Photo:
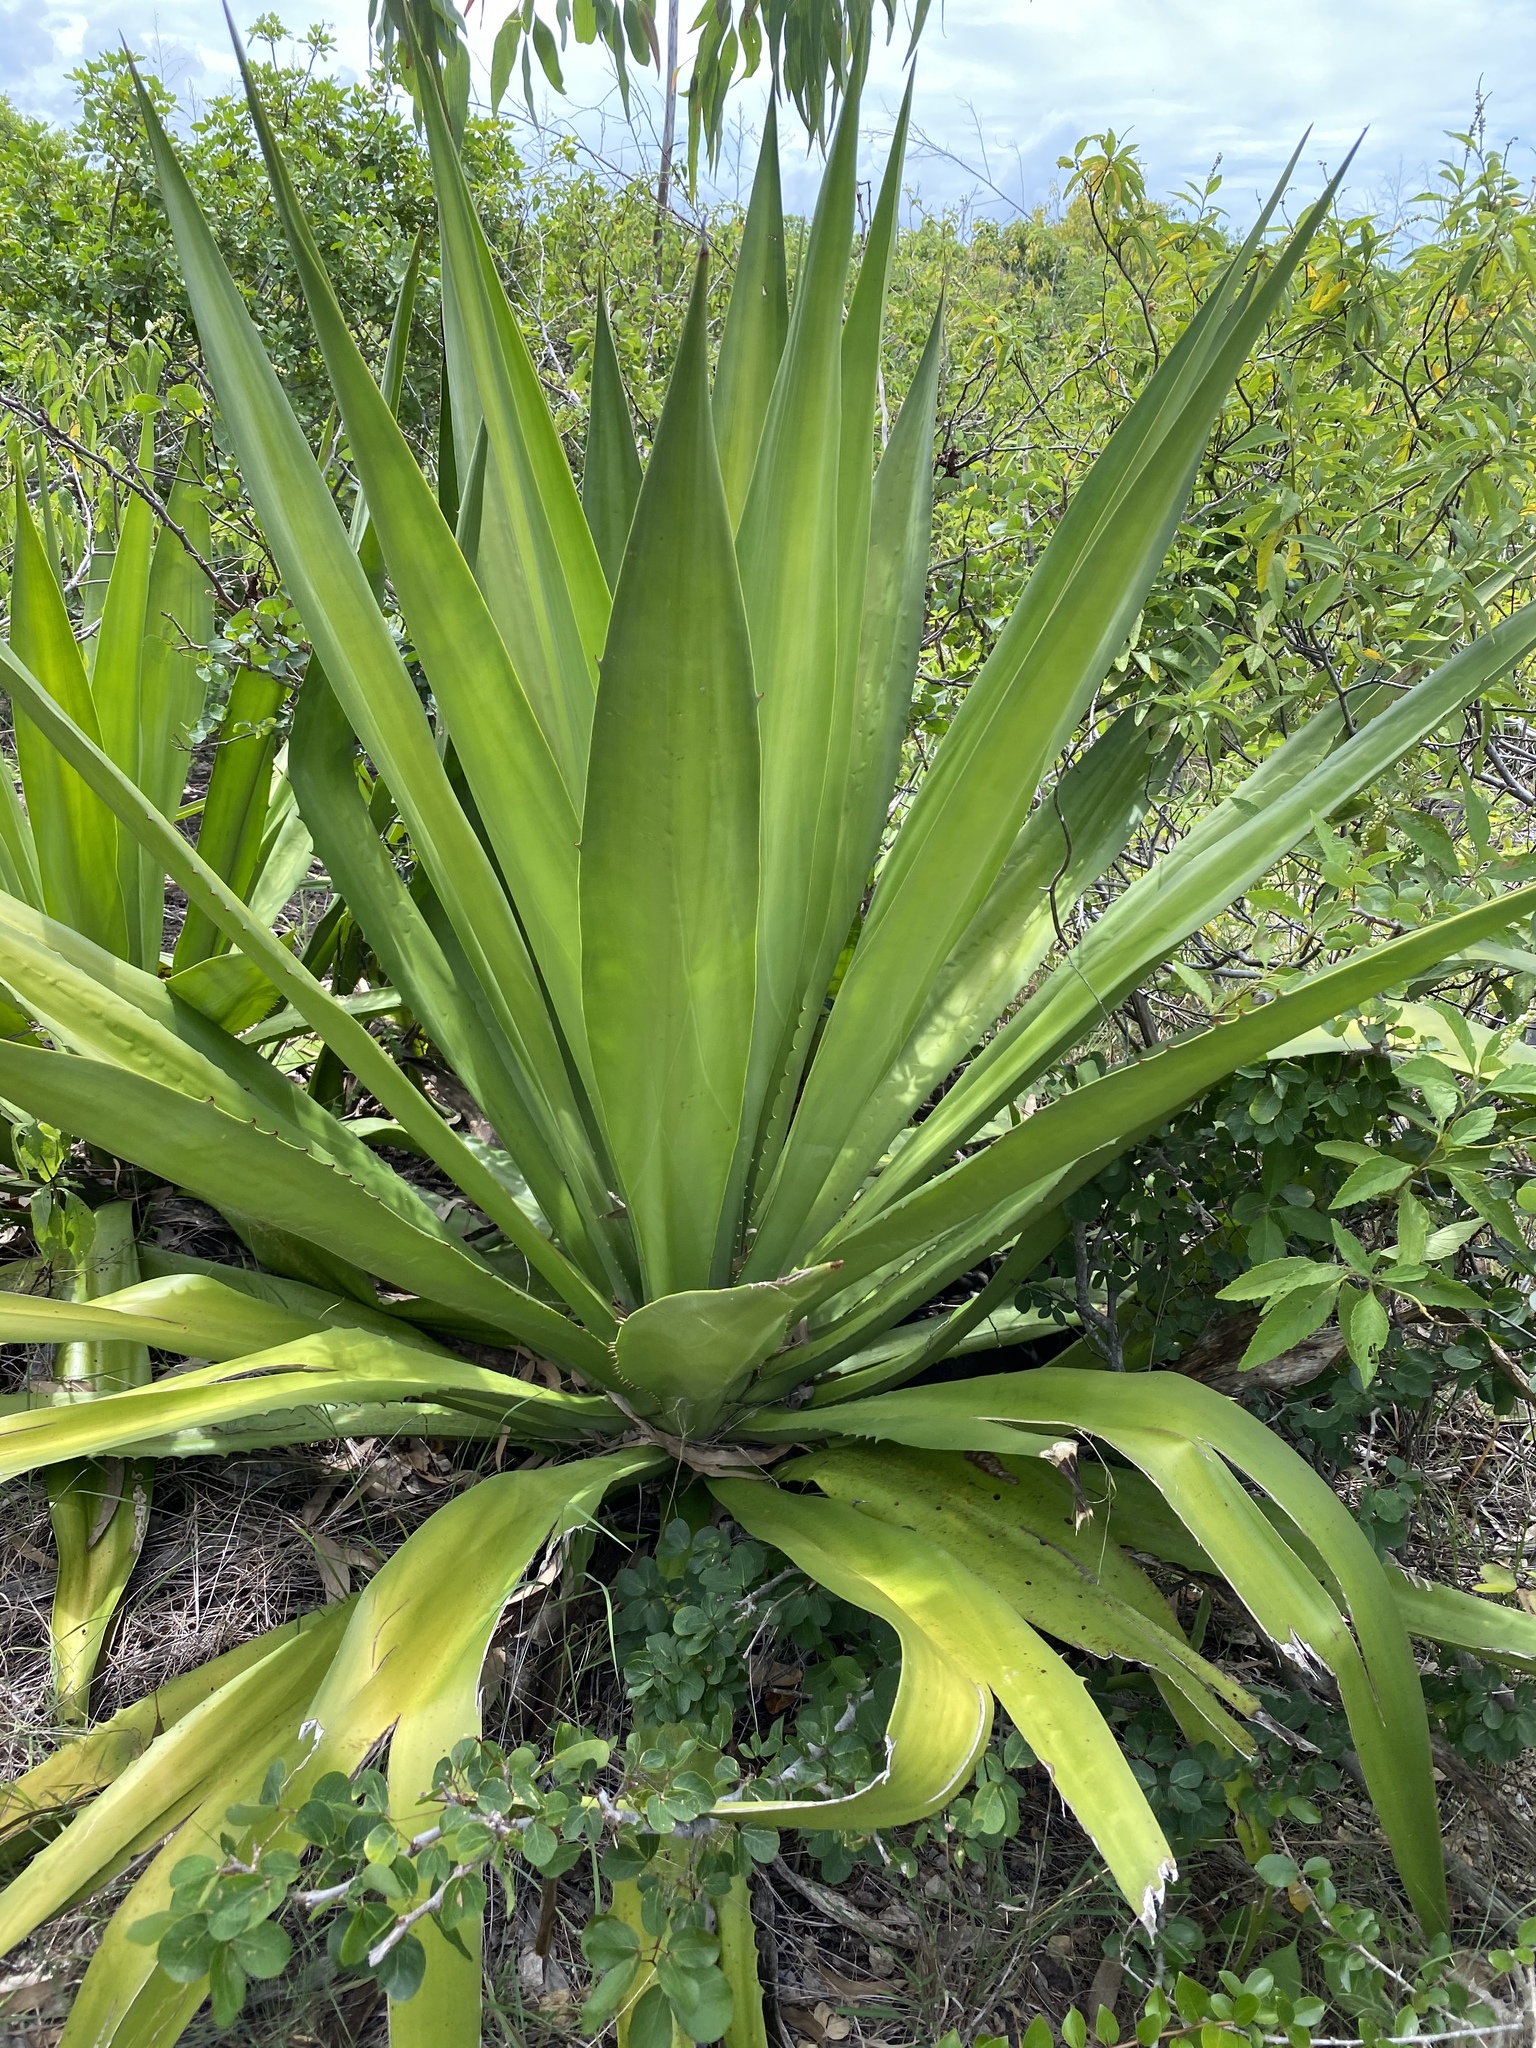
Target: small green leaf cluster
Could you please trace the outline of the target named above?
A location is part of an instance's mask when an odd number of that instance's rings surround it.
[[[688,1822],[677,1822],[665,1833],[643,1825],[624,1828],[601,1860],[602,1873],[616,1889],[630,1886],[638,1903],[638,1925],[614,1909],[590,1919],[582,1935],[582,1950],[598,1977],[582,2009],[583,2026],[595,2035],[628,2003],[630,2042],[670,2048],[674,2026],[694,2042],[715,2041],[731,2023],[734,2001],[730,1984],[719,1965],[720,1943],[712,1925],[713,1911],[748,1875],[754,1863],[770,1863],[780,1850],[777,1831],[745,1823],[689,1837],[680,1831]],[[688,1806],[687,1783],[692,1775],[709,1805],[730,1787],[729,1759],[716,1758],[712,1779],[697,1768],[707,1761],[684,1731],[672,1731],[671,1749],[684,1763],[672,1778],[666,1802]]]
[[[1121,1731],[1120,1740],[1132,1772],[1148,1798],[1176,1853],[1222,1835],[1228,1818],[1226,1782],[1234,1776],[1234,1763],[1208,1743],[1187,1746],[1170,1731],[1139,1717]]]
[[[296,689],[308,664],[310,649],[299,614],[282,595],[258,599],[228,617],[210,643],[197,672],[206,692],[203,713],[188,732],[189,743],[194,745],[214,733],[223,722],[236,677],[243,672],[258,672],[289,690]],[[224,741],[266,737],[283,726],[280,718],[243,721],[220,736]]]
[[[215,2022],[228,2027],[243,2009],[248,1978],[280,1975],[290,1956],[291,1938],[273,1917],[290,1904],[327,1923],[327,1953],[341,1968],[370,1978],[395,2002],[413,1997],[425,1972],[425,1952],[414,1927],[429,1917],[454,1946],[463,1946],[458,1927],[482,1913],[493,1868],[509,1885],[530,1871],[542,1879],[564,1872],[613,1823],[591,1786],[610,1758],[609,1744],[565,1726],[549,1755],[465,1739],[436,1766],[428,1809],[436,1817],[411,1835],[390,1815],[388,1783],[378,1771],[326,1772],[289,1802],[286,1763],[275,1759],[254,1802],[230,1807],[217,1858],[207,1853],[182,1860],[173,1873],[170,1907],[134,1925],[132,1940],[155,1948],[160,1965],[179,1982],[208,1978]]]
[[[276,1978],[287,1966],[292,1946],[288,1933],[273,1919],[300,1874],[299,1857],[280,1848],[241,1856],[241,1838],[226,1831],[220,1838],[221,1858],[202,1853],[181,1859],[171,1871],[171,1900],[168,1908],[133,1925],[129,1938],[137,1944],[155,1947],[160,1967],[173,1982],[192,1983],[207,1977],[214,2021],[220,2028],[231,2026],[243,2008],[249,1979]],[[280,1759],[270,1767],[256,1806],[230,1808],[227,1818],[235,1828],[273,1819],[286,1771]]]
[[[1155,1936],[1105,1943],[1126,1965],[1128,1981],[1142,1986],[1145,1996],[1129,2035],[1140,2048],[1178,2041],[1193,2047],[1309,2048],[1320,2029],[1337,2039],[1342,2015],[1355,2048],[1376,2048],[1377,2043],[1462,2036],[1495,2024],[1495,2011],[1469,1987],[1446,1935],[1437,1936],[1421,1951],[1404,1955],[1395,1932],[1375,1914],[1340,1900],[1327,1860],[1315,1857],[1302,1864],[1283,1854],[1268,1853],[1254,1867],[1267,1888],[1263,1902],[1250,1919],[1237,1968],[1218,1969],[1214,1984],[1203,1983],[1188,1968],[1202,1943],[1192,1923],[1183,1923],[1196,1938],[1183,1942],[1172,1938],[1175,1922],[1170,1918]],[[1123,2038],[1119,2020],[1106,2006],[1089,2017],[1072,2006],[1054,2031],[1043,2015],[1036,2015],[1023,2032],[1020,2048],[1089,2048],[1116,2048]],[[1530,1969],[1536,1958],[1536,1918],[1523,1922],[1514,1945],[1488,1953],[1487,1966],[1495,1973]],[[1326,1997],[1304,1983],[1302,1944],[1321,1977]],[[1250,1964],[1253,1943],[1266,1931],[1288,1936]],[[958,2048],[959,2036],[952,2032],[936,2048]]]
[[[1449,1936],[1440,1932],[1405,1966],[1392,1959],[1396,1931],[1372,1908],[1358,1907],[1340,1898],[1327,1859],[1314,1856],[1299,1865],[1292,1857],[1272,1852],[1256,1861],[1256,1872],[1273,1894],[1282,1895],[1316,1943],[1317,1958],[1333,2004],[1356,2022],[1367,2048],[1377,2040],[1407,2037],[1493,2023],[1494,2013],[1455,1972],[1456,1959]],[[1310,2029],[1324,2016],[1321,2000],[1314,2015],[1302,2022]]]
[[[731,1541],[723,1531],[707,1526],[695,1531],[684,1517],[675,1517],[662,1529],[651,1555],[636,1558],[616,1575],[612,1587],[614,1644],[627,1691],[641,1717],[663,1725],[692,1717],[714,1726],[723,1711],[728,1722],[745,1699],[747,1682],[741,1652],[760,1622],[759,1602],[750,1597],[763,1580],[767,1553],[760,1544]]]
[[[1536,1199],[1530,1154],[1532,1066],[1514,1029],[1477,1039],[1448,1003],[1414,1011],[1421,1047],[1411,1056],[1321,1054],[1246,1070],[1072,1197],[1066,1208],[1080,1230],[1018,1295],[1018,1306],[1073,1321],[1082,1289],[1116,1304],[1127,1361],[1157,1364],[1183,1355],[1207,1328],[1210,1299],[1263,1310],[1240,1363],[1249,1370],[1286,1352],[1336,1317],[1353,1371],[1325,1376],[1276,1418],[1344,1465],[1352,1438],[1379,1405],[1420,1404],[1449,1379],[1505,1413],[1519,1393],[1502,1360],[1536,1345],[1521,1279],[1535,1264],[1521,1216]],[[1448,1335],[1429,1350],[1409,1329],[1438,1324]],[[1382,1044],[1395,1011],[1382,1005],[1382,1018],[1363,1029]],[[1425,1049],[1425,1020],[1439,1032],[1444,1055]],[[1392,1521],[1395,1502],[1385,1499],[1380,1505],[1379,1524]]]
[[[1171,2034],[1190,2033],[1205,2041],[1209,2027],[1220,2036],[1246,2036],[1253,2044],[1274,2036],[1289,2038],[1292,2048],[1307,2048],[1312,2032],[1325,2015],[1325,2002],[1313,1996],[1293,1996],[1279,1985],[1274,1970],[1261,1965],[1242,1976],[1228,1969],[1218,1972],[1219,1989],[1209,1990],[1181,1970],[1175,1978],[1171,1994],[1158,1985],[1150,1989],[1133,2037],[1144,2048]],[[1102,2042],[1112,2029],[1098,2028],[1095,2033]]]
[[[1536,1678],[1519,1677],[1467,1653],[1459,1653],[1447,1670],[1426,1675],[1424,1682],[1427,1704],[1447,1740],[1464,1756],[1497,1765],[1508,1763],[1536,1744]]]

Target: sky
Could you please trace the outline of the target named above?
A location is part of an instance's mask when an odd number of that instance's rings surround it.
[[[1152,194],[1167,197],[1221,161],[1222,201],[1238,220],[1251,215],[1309,125],[1298,190],[1314,189],[1365,129],[1350,185],[1355,198],[1390,210],[1420,190],[1444,151],[1444,131],[1468,127],[1481,89],[1490,144],[1513,144],[1511,162],[1524,178],[1536,176],[1536,9],[1529,0],[1289,0],[1277,7],[1246,0],[948,0],[933,12],[920,55],[907,188],[924,207],[966,206],[998,217],[1048,200],[1061,177],[1055,162],[1084,134],[1111,128],[1139,144]],[[219,0],[0,0],[0,89],[26,112],[67,118],[70,67],[126,35],[190,105],[230,83],[231,64]],[[607,74],[589,52],[567,65],[568,101],[546,95],[540,110],[550,122],[567,121],[604,161],[634,163],[652,109],[641,95],[639,139],[625,130]],[[336,66],[355,71],[366,63],[366,0],[279,0],[275,10],[293,31],[324,20],[337,36]],[[865,111],[871,149],[893,121],[903,84],[901,38],[875,59]],[[809,198],[816,175],[785,152],[788,203]],[[721,181],[729,194],[751,167],[745,140],[722,164]],[[483,89],[490,36],[504,8],[486,0],[487,24],[474,30]],[[754,129],[761,100],[749,91],[739,102],[742,130]],[[236,21],[249,23],[260,0],[236,0]]]

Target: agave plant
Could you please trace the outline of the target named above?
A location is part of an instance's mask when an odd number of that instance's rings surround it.
[[[212,629],[212,595],[204,568],[210,540],[196,430],[187,437],[165,522],[158,530],[146,496],[128,495],[113,535],[97,534],[78,641],[58,576],[59,554],[46,489],[40,493],[41,531],[28,501],[24,469],[16,463],[10,645],[54,698],[162,812],[201,815],[200,851],[263,920],[276,917],[312,860],[310,843],[285,779],[273,773],[281,682],[267,668],[247,667],[237,673],[216,729],[218,748],[206,792],[181,809],[193,741],[202,723],[208,691],[200,670]],[[239,1029],[275,1006],[277,995],[204,917],[186,918],[166,959],[166,873],[19,710],[14,733],[19,782],[0,774],[0,878],[7,893],[137,970],[166,974],[179,997],[220,1023]],[[152,1489],[151,1460],[72,1460],[51,1468],[47,1484],[60,1566],[52,1612],[53,1672],[60,1714],[67,1721],[83,1720],[100,1647],[142,1543]],[[45,1193],[34,1204],[34,1231],[44,1261],[10,1280],[80,1300],[140,1279],[130,1205],[113,1202],[93,1212],[76,1197]],[[57,1356],[54,1377],[72,1400],[149,1381],[151,1360],[142,1343],[105,1341],[68,1345]],[[158,357],[152,344],[135,348],[129,370],[140,415],[138,474],[153,478]],[[39,1167],[37,1135],[23,1132],[21,1164]]]
[[[0,899],[0,978],[34,1029],[0,1043],[0,1096],[216,1205],[261,1249],[264,1272],[159,1256],[154,1276],[79,1304],[0,1298],[0,1331],[14,1340],[133,1344],[204,1361],[81,1404],[19,1403],[0,1423],[6,1475],[85,1458],[187,1455],[356,1434],[482,1435],[568,1455],[537,1470],[484,1477],[415,1532],[362,1593],[185,1677],[12,1786],[0,1828],[40,1849],[0,1897],[0,1950],[167,1838],[103,1937],[64,2042],[172,2041],[208,1988],[171,1978],[128,1930],[166,1908],[177,1864],[251,1819],[272,1759],[288,1760],[287,1801],[385,1746],[392,1812],[416,1813],[439,1760],[480,1727],[480,1671],[499,1615],[538,1552],[618,1490],[680,1465],[703,1477],[733,1521],[899,1631],[902,1668],[880,1776],[842,1799],[722,1801],[717,1815],[866,1833],[932,1813],[967,1781],[1000,1700],[1096,1844],[1135,1913],[1154,1920],[1173,1858],[1129,1767],[1056,1642],[1148,1667],[1187,1730],[1240,1758],[1254,1700],[1195,1650],[1125,1545],[1221,1574],[1287,1659],[1332,1673],[1408,1896],[1428,1929],[1447,1912],[1415,1633],[1514,1657],[1536,1650],[1525,1617],[1390,1575],[1329,1487],[1241,1407],[1174,1373],[1108,1373],[1095,1358],[914,1387],[929,1363],[1017,1335],[1014,1291],[1062,1234],[1065,1197],[1212,1083],[1530,913],[1536,888],[1519,889],[1312,972],[1260,1007],[1021,1107],[1105,1013],[1308,832],[1536,646],[1536,616],[1516,613],[1411,687],[1316,713],[1063,952],[1062,918],[1124,848],[1160,771],[1160,740],[1124,715],[1061,763],[1139,612],[1230,381],[1284,290],[1319,212],[1274,247],[1263,215],[1086,479],[915,792],[893,807],[922,624],[941,337],[936,325],[879,463],[873,425],[906,113],[850,294],[858,91],[846,97],[790,306],[771,123],[711,382],[706,253],[644,471],[602,318],[580,493],[469,197],[433,67],[416,74],[435,178],[459,502],[440,503],[350,337],[250,78],[252,110],[359,477],[363,510],[343,520],[150,106],[144,112],[212,382],[256,513],[313,645],[288,753],[298,810],[398,1002],[475,1105],[480,1138],[451,1126],[365,1021],[286,948],[18,645],[0,652],[13,701],[130,841],[285,1006],[242,1036],[143,966],[15,892]],[[426,1984],[390,2010],[397,2044],[477,2039],[481,1975],[471,1921],[450,1941],[423,1920]],[[368,1118],[339,1118],[263,1051],[301,1032],[354,1075]],[[472,1244],[369,1146],[381,1136],[431,1161],[477,1224]],[[1115,1483],[1082,1533],[1061,1462],[1076,1436],[1095,1439]],[[763,2040],[747,1973],[732,2012],[698,2037]],[[986,1260],[994,1273],[958,1310],[922,1310]],[[560,1368],[554,1388],[516,1376],[519,1349]]]

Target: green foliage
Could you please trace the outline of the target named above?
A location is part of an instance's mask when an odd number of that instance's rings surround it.
[[[148,791],[114,622],[152,501],[132,494],[89,671],[48,474],[18,490],[11,646],[0,647],[46,888],[0,898],[0,963],[22,1025],[0,1048],[6,1102],[220,1208],[265,1270],[173,1275],[8,1324],[81,1344],[108,1332],[215,1361],[78,1403],[25,1400],[0,1419],[0,1469],[403,1430],[617,1452],[487,1475],[395,1551],[348,1614],[227,1678],[0,1896],[9,1940],[116,1873],[126,1844],[176,1834],[139,1880],[80,1991],[80,2029],[151,1994],[128,1924],[225,2020],[276,1954],[269,1900],[333,1912],[336,1952],[453,2040],[474,2038],[485,1871],[547,1883],[599,1846],[615,1894],[593,1924],[594,2025],[633,1997],[639,2048],[720,2037],[751,1990],[745,1876],[780,1822],[807,1830],[829,1876],[913,1825],[961,1861],[992,1856],[1018,1825],[1021,1770],[1044,1765],[1145,1927],[1156,1925],[1180,1839],[1232,1813],[1246,1848],[1315,1810],[1249,1733],[1255,1695],[1203,1657],[1128,1546],[1227,1582],[1267,1636],[1331,1681],[1413,1908],[1432,1937],[1447,1918],[1426,1704],[1408,1628],[1524,1658],[1527,1616],[1392,1576],[1378,1554],[1413,1474],[1374,1471],[1363,1526],[1282,1438],[1187,1375],[1095,1371],[1093,1359],[902,1389],[1017,1294],[1080,1319],[1116,1367],[1147,1362],[1159,1337],[1151,1280],[1205,1261],[1187,1300],[1237,1286],[1271,1305],[1249,1367],[1345,1301],[1362,1402],[1400,1373],[1387,1313],[1485,1315],[1464,1270],[1486,1230],[1519,1262],[1513,1039],[1455,1026],[1400,1067],[1396,1005],[1464,966],[1517,1013],[1530,957],[1500,938],[1536,900],[1476,779],[1498,768],[1484,741],[1536,639],[1509,516],[1519,463],[1466,491],[1430,573],[1397,574],[1431,487],[1359,522],[1358,588],[1300,593],[1331,562],[1268,440],[1228,445],[1233,417],[1312,420],[1279,367],[1322,306],[1330,197],[1285,235],[1157,214],[1123,148],[1079,152],[1067,219],[1040,225],[1104,337],[1068,379],[1095,462],[1069,477],[1056,427],[1039,477],[1000,472],[995,560],[923,645],[941,340],[910,291],[883,350],[905,127],[856,251],[858,62],[852,64],[791,307],[771,131],[741,246],[753,253],[711,372],[720,280],[699,260],[684,320],[675,227],[644,256],[675,294],[645,340],[603,358],[605,432],[626,446],[625,375],[649,445],[631,518],[633,464],[605,459],[578,493],[571,457],[587,381],[559,307],[520,325],[516,225],[637,220],[580,179],[510,207],[503,130],[465,127],[462,64],[443,12],[390,16],[417,97],[421,142],[385,99],[377,207],[333,145],[385,92],[245,66],[262,177],[232,105],[194,130],[187,164],[120,66],[100,75],[99,140],[153,244],[150,162],[197,336],[156,306],[177,384],[207,375],[221,553],[247,580],[193,645],[228,696],[196,847],[176,828],[183,790]],[[748,1540],[704,1528],[699,1495],[615,1584],[614,1643],[633,1713],[624,1747],[580,1732],[508,1754],[481,1742],[479,1675],[498,1616],[540,1549],[592,1518],[609,1490],[691,1468]],[[298,956],[256,880],[290,805],[345,900]],[[1228,1088],[1253,1160],[1189,1230],[1175,1117]],[[73,420],[106,391],[117,460],[159,474],[158,416],[71,362],[60,373]],[[1183,1736],[1094,1702],[1070,1657],[1153,1672]],[[1470,858],[1423,800],[1421,761],[1457,720],[1478,727],[1457,783]],[[966,469],[953,408],[940,436],[940,544],[969,577]],[[800,1657],[789,1703],[746,1726],[760,1629]],[[1115,1476],[1091,1543],[1067,1431],[1094,1439]],[[1487,165],[1443,223],[1463,241],[1516,203]],[[167,978],[143,883],[170,874],[189,905]],[[1051,331],[1051,266],[997,304]],[[1096,1264],[1090,1226],[1140,1182],[1122,1217],[1133,1241]],[[999,355],[962,306],[957,387]],[[1263,876],[1280,892],[1270,944],[1244,902]],[[1357,475],[1372,412],[1340,403]],[[1493,293],[1513,274],[1502,241],[1483,252]],[[784,1444],[834,1446],[768,1474]],[[1189,829],[1170,844],[1157,789]]]

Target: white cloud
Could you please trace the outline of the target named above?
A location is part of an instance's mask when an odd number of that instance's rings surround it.
[[[908,180],[929,204],[956,203],[970,193],[989,211],[1046,197],[1057,177],[1054,161],[1084,133],[1111,128],[1136,140],[1157,194],[1199,178],[1222,156],[1224,200],[1241,216],[1272,183],[1310,123],[1300,189],[1312,189],[1366,127],[1351,187],[1374,198],[1414,189],[1441,154],[1443,130],[1466,126],[1480,81],[1487,90],[1490,140],[1536,133],[1536,14],[1524,0],[1293,0],[1280,10],[1223,0],[950,0],[943,19],[935,7],[920,59],[914,125],[926,144],[913,152]],[[67,114],[69,66],[126,34],[180,91],[203,97],[227,84],[231,71],[219,0],[0,0],[0,87],[30,111]],[[636,145],[622,124],[609,78],[593,54],[573,51],[566,71],[584,140],[614,159],[634,162]],[[338,37],[338,63],[355,70],[366,62],[365,0],[280,0],[278,11],[294,30],[325,19]],[[890,127],[903,84],[900,38],[874,60],[869,125]],[[814,171],[786,163],[791,203],[809,196]],[[474,33],[483,61],[501,7],[489,0],[490,25]],[[256,0],[237,8],[243,24],[255,17]],[[760,102],[751,94],[741,102],[750,122]],[[640,92],[642,128],[654,96]],[[984,171],[996,190],[979,190],[975,173]]]

